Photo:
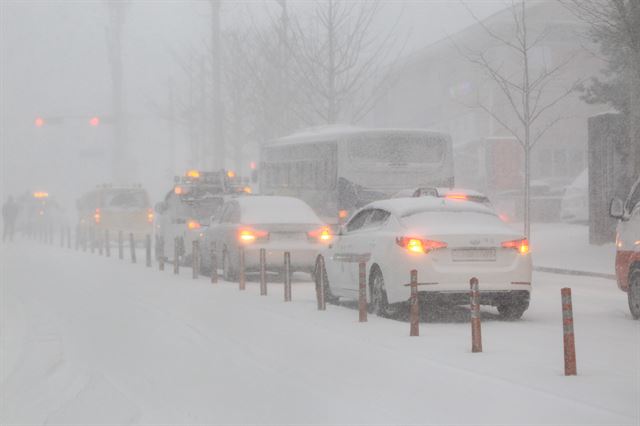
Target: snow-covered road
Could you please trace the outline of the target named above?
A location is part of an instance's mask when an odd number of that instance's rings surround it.
[[[410,339],[408,323],[371,317],[366,324],[357,323],[357,311],[344,307],[328,306],[327,312],[317,312],[311,282],[294,282],[293,303],[282,303],[282,285],[270,284],[268,297],[259,297],[257,284],[250,283],[246,292],[239,292],[235,283],[210,284],[206,278],[193,281],[187,268],[179,277],[125,261],[22,241],[1,247],[1,306],[0,424],[365,424],[638,424],[640,420],[640,322],[631,320],[625,298],[612,281],[536,273],[532,306],[520,322],[497,321],[491,311],[484,312],[483,333],[484,354],[470,353],[470,327],[460,312],[437,319],[428,316],[421,324],[420,337]],[[578,377],[563,377],[561,314],[559,289],[565,285],[573,288],[578,368]]]

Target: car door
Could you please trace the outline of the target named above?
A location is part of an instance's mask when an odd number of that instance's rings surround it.
[[[332,291],[341,296],[352,299],[357,298],[358,260],[358,256],[355,252],[355,242],[358,238],[358,233],[365,224],[369,216],[373,213],[373,209],[366,209],[357,213],[342,229],[336,240],[332,245],[332,252],[330,262],[327,262],[327,272]]]

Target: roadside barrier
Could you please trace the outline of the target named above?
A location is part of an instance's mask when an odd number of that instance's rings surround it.
[[[193,279],[197,279],[199,275],[199,241],[195,240],[192,243],[192,277]]]
[[[564,361],[565,376],[577,375],[575,343],[573,323],[572,302],[571,289],[569,288],[562,288],[561,293],[563,324]]]
[[[266,268],[266,250],[262,247],[259,252],[260,272],[260,296],[267,296],[267,291]]]
[[[326,310],[326,286],[327,284],[325,280],[326,277],[324,272],[325,268],[324,258],[320,256],[319,261],[319,271],[316,271],[315,281],[317,304],[317,308],[320,312]]]
[[[111,251],[110,234],[109,229],[106,229],[105,232],[105,251],[106,257],[110,257],[111,255]]]
[[[165,267],[165,261],[164,246],[165,246],[164,242],[164,238],[160,237],[156,239],[156,243],[158,246],[158,265],[159,271],[164,271]]]
[[[124,231],[120,230],[118,232],[118,256],[120,260],[123,260],[124,256],[123,251],[124,251],[123,232]]]
[[[291,300],[291,283],[290,260],[290,253],[285,251],[284,256],[284,301],[289,303]]]
[[[134,237],[133,233],[129,233],[129,241],[131,257],[131,261],[132,263],[136,263],[137,259],[136,258],[136,250]]]
[[[242,291],[246,289],[245,264],[245,255],[244,248],[240,247],[239,250],[239,289],[240,290]]]
[[[146,267],[150,267],[152,266],[151,255],[151,237],[148,233],[145,237],[145,261]]]
[[[478,279],[474,277],[470,279],[470,312],[471,320],[472,342],[472,353],[482,352],[481,323],[480,313],[479,286]]]
[[[358,302],[359,310],[359,322],[367,322],[367,302],[366,279],[366,262],[359,262],[359,298]]]
[[[210,283],[214,284],[218,283],[218,265],[216,251],[216,247],[215,243],[213,243],[210,252],[211,270],[210,275],[211,273],[211,278]]]
[[[175,237],[174,240],[174,251],[173,270],[175,275],[179,275],[179,237]]]
[[[417,274],[417,270],[410,270],[410,336],[419,336],[419,327],[420,309],[419,305],[417,285],[418,285]]]

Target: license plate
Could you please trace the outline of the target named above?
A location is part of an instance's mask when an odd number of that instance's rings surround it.
[[[496,250],[493,248],[489,249],[452,249],[452,261],[496,261]]]
[[[302,241],[307,239],[307,235],[305,233],[295,232],[279,232],[275,233],[271,233],[269,237],[270,240],[281,241]]]

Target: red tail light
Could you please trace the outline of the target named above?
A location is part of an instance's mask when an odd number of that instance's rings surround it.
[[[449,199],[458,200],[468,200],[468,196],[464,194],[451,193],[446,195],[445,198]]]
[[[148,209],[147,214],[147,222],[149,223],[153,223],[154,216],[153,211],[152,209]]]
[[[439,241],[423,239],[415,237],[396,237],[396,243],[400,246],[406,249],[411,252],[416,253],[428,253],[436,249],[447,248],[447,243]]]
[[[331,235],[330,228],[325,226],[321,228],[307,233],[308,237],[313,240],[317,240],[320,242],[328,242],[332,240],[333,236]]]
[[[194,220],[188,220],[187,223],[187,227],[189,230],[193,230],[200,229],[201,227],[200,223],[198,221]]]
[[[521,254],[527,254],[529,251],[529,244],[528,240],[526,238],[522,239],[509,241],[506,241],[502,243],[502,247],[507,248],[512,248],[516,250]]]
[[[101,220],[101,216],[100,209],[96,207],[94,215],[94,220],[96,224],[99,224]]]
[[[268,238],[269,233],[267,231],[257,230],[249,228],[244,228],[239,230],[238,235],[238,240],[243,243],[252,243],[256,241]]]

